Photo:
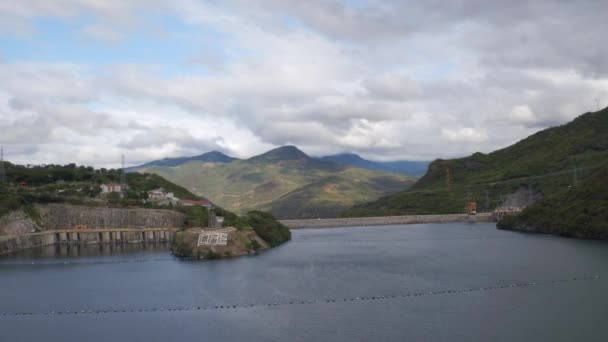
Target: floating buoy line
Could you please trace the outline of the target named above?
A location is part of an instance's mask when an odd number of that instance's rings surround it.
[[[167,307],[143,308],[86,309],[76,310],[53,311],[35,312],[0,312],[0,317],[15,316],[52,316],[75,315],[100,315],[134,313],[157,312],[178,312],[207,311],[228,310],[297,305],[305,305],[375,301],[395,300],[416,297],[420,297],[477,292],[490,291],[512,288],[520,288],[578,281],[595,280],[600,279],[599,275],[578,277],[546,281],[527,282],[481,287],[474,287],[457,289],[439,290],[420,290],[416,292],[407,293],[392,295],[383,295],[328,299],[306,300],[273,301],[268,303],[248,304],[217,305],[209,306],[208,305]]]
[[[288,243],[358,243],[381,242],[407,242],[430,241],[446,241],[469,240],[482,240],[505,239],[514,239],[518,237],[512,236],[488,236],[486,237],[445,238],[423,238],[415,239],[417,238],[405,239],[362,239],[340,240],[292,240]]]

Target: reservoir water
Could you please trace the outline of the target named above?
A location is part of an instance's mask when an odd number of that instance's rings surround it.
[[[293,232],[293,241],[257,256],[206,262],[182,261],[171,258],[166,245],[101,245],[44,247],[0,258],[0,341],[389,341],[608,341],[608,246],[606,242],[578,240],[497,230],[493,224],[472,224],[439,224],[299,230]]]

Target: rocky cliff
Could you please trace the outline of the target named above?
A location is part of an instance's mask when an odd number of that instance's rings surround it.
[[[34,220],[27,215],[21,210],[15,210],[6,215],[0,217],[0,235],[10,235],[25,234],[38,231],[40,228]]]
[[[90,228],[161,228],[182,227],[184,223],[184,214],[169,210],[151,209],[129,209],[79,206],[56,204],[50,204],[46,205],[38,205],[36,208],[40,216],[39,220],[41,228],[45,230],[66,229],[72,229],[80,225]]]
[[[83,206],[59,204],[47,204],[45,205],[35,205],[27,215],[22,211],[15,211],[5,216],[0,219],[0,234],[10,235],[30,233],[36,231],[83,228],[178,228],[184,225],[185,214],[169,210],[153,209],[131,209]]]

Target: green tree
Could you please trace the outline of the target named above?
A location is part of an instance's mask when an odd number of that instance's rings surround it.
[[[271,214],[260,211],[251,211],[247,213],[247,220],[249,224],[261,238],[273,247],[281,244],[291,239],[291,233],[287,227],[275,219]]]

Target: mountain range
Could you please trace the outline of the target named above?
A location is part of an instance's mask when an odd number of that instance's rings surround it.
[[[489,211],[497,207],[523,207],[544,198],[563,196],[580,182],[593,176],[608,160],[608,108],[597,112],[583,114],[567,124],[542,130],[510,146],[488,154],[477,153],[465,158],[445,160],[436,160],[430,164],[428,171],[418,182],[407,190],[392,194],[371,202],[355,206],[341,215],[350,217],[412,214],[457,213],[464,212],[465,204],[470,201],[477,202],[478,211]]]
[[[314,158],[322,161],[334,162],[339,164],[352,166],[373,171],[385,172],[402,174],[414,176],[420,176],[425,173],[430,163],[429,161],[396,161],[384,162],[367,160],[354,153],[344,153],[340,154],[319,157]],[[197,156],[168,158],[152,161],[139,165],[130,167],[126,169],[129,173],[154,166],[165,166],[172,167],[182,165],[193,161],[217,163],[230,163],[241,159],[233,157],[217,151],[211,151]]]
[[[184,157],[166,158],[158,160],[148,162],[137,166],[126,168],[127,172],[133,172],[150,167],[155,166],[168,167],[172,167],[182,165],[190,162],[197,161],[201,162],[224,163],[229,163],[238,160],[238,158],[231,157],[217,151],[212,151],[200,155],[188,157]]]
[[[361,158],[359,155],[350,153],[346,153],[322,157],[318,159],[325,161],[332,161],[340,164],[353,166],[374,171],[395,173],[418,176],[422,175],[426,172],[430,162],[428,161],[396,161],[386,162],[372,161]]]
[[[269,211],[279,218],[303,218],[334,217],[340,212],[356,204],[367,202],[396,191],[406,189],[415,181],[415,177],[368,170],[310,157],[294,146],[283,146],[245,160],[240,160],[214,152],[184,159],[178,158],[161,160],[130,168],[130,171],[155,173],[198,194],[227,209],[241,213],[256,209]]]

